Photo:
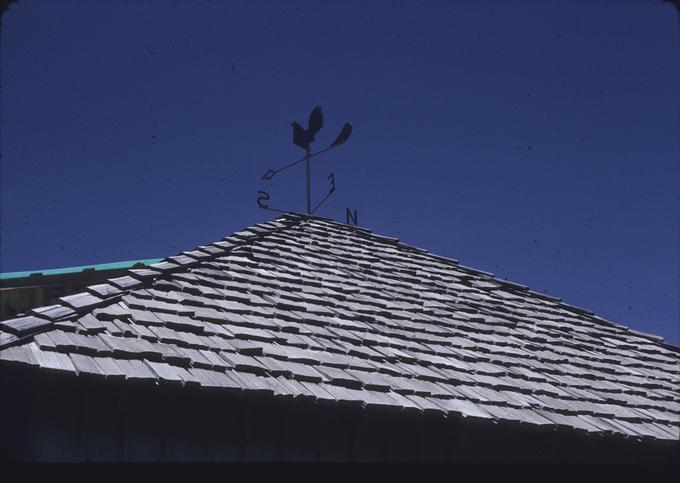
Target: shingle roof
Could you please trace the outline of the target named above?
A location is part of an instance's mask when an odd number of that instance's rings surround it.
[[[604,320],[587,311],[471,268],[363,229],[316,217],[287,214],[272,221],[247,228],[213,244],[202,246],[64,298],[19,318],[0,322],[0,363],[38,366],[43,370],[113,379],[142,380],[150,383],[213,388],[242,393],[263,393],[278,397],[312,398],[322,403],[394,409],[547,428],[633,439],[678,440],[680,431],[679,350],[657,338]]]

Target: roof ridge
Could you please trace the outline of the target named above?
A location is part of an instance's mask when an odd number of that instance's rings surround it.
[[[425,249],[405,243],[398,238],[376,234],[370,229],[328,218],[304,213],[289,212],[278,216],[272,220],[245,227],[218,241],[163,258],[161,262],[139,269],[128,269],[126,275],[101,281],[85,287],[83,291],[56,299],[57,303],[32,309],[22,316],[0,322],[0,327],[14,336],[0,339],[0,350],[21,343],[26,339],[48,330],[57,322],[64,322],[89,309],[105,307],[119,301],[122,296],[133,290],[145,287],[167,274],[175,273],[230,252],[270,234],[285,230],[309,220],[320,221],[362,237],[417,253],[455,267],[459,270],[498,284],[513,293],[528,294],[534,297],[554,302],[562,309],[587,317],[591,322],[619,329],[631,334],[651,341],[680,354],[680,347],[669,343],[659,336],[642,332],[597,316],[593,311],[566,303],[562,299],[537,292],[524,285],[497,278],[495,274],[460,264],[458,260],[432,253]]]
[[[200,245],[192,250],[183,251],[178,254],[163,258],[160,262],[138,269],[128,269],[125,275],[104,280],[85,287],[83,291],[48,301],[56,303],[31,309],[23,315],[0,322],[0,327],[14,336],[0,339],[0,350],[22,343],[27,339],[49,330],[55,323],[68,321],[80,314],[96,308],[106,307],[117,302],[130,291],[144,288],[167,274],[179,272],[184,268],[188,268],[223,255],[266,236],[291,227],[303,221],[294,213],[286,213],[270,221],[249,226],[233,233],[216,242],[205,245]],[[211,251],[205,251],[207,247],[214,247]]]

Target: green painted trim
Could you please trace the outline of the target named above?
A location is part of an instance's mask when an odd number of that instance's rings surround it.
[[[99,271],[130,268],[137,264],[149,265],[160,262],[163,258],[149,259],[109,263],[93,265],[43,270],[24,271],[0,273],[0,280],[12,279],[29,277],[32,275],[38,275],[47,276],[81,272],[85,270],[90,270]]]

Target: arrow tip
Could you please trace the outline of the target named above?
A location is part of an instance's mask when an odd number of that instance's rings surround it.
[[[263,175],[261,179],[264,180],[268,180],[272,179],[276,172],[270,169]]]

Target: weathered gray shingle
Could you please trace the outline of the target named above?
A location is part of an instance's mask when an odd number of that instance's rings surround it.
[[[62,298],[57,304],[32,310],[30,315],[0,322],[0,364],[21,364],[69,374],[158,384],[193,385],[218,390],[312,399],[327,404],[346,404],[393,411],[408,411],[474,420],[494,421],[593,434],[677,441],[680,432],[679,349],[662,343],[660,339],[596,317],[592,313],[483,272],[359,228],[312,217],[288,214],[274,221],[246,229],[222,241],[172,256],[158,264],[87,288],[85,292]]]

